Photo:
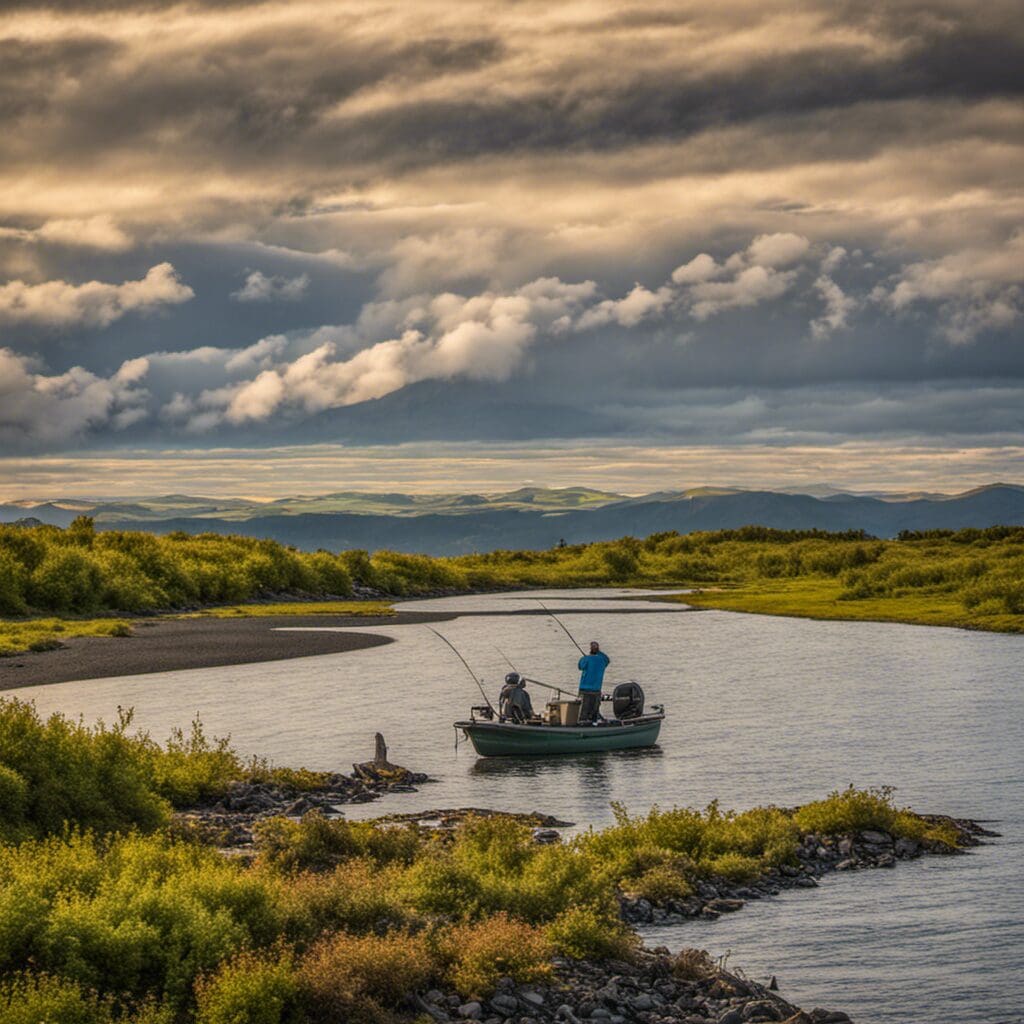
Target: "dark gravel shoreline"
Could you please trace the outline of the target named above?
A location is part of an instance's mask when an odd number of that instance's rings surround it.
[[[373,627],[443,622],[468,615],[547,615],[542,609],[465,612],[424,612],[400,611],[390,616],[327,615],[285,615],[242,618],[146,618],[132,620],[133,637],[89,637],[67,638],[59,649],[0,658],[0,691],[45,684],[292,659],[358,650],[390,643],[389,637],[369,632],[281,632],[282,627]],[[595,610],[587,614],[681,614],[691,610],[682,606],[656,611],[644,609]]]

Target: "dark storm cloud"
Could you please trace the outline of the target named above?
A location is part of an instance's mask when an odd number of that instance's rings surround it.
[[[799,49],[758,47],[708,62],[692,61],[667,38],[649,37],[650,28],[691,24],[696,16],[636,11],[593,25],[604,30],[592,57],[603,62],[602,74],[588,61],[566,57],[540,65],[530,83],[507,89],[521,74],[517,61],[529,55],[529,39],[483,34],[403,39],[374,34],[372,16],[354,16],[330,27],[308,22],[261,26],[256,19],[242,21],[234,37],[192,38],[179,50],[165,40],[158,55],[101,40],[63,40],[42,45],[10,39],[2,45],[13,52],[10,77],[19,83],[5,111],[7,129],[17,134],[19,118],[33,113],[40,123],[25,125],[49,154],[103,155],[137,145],[156,144],[166,160],[321,164],[417,166],[468,157],[573,148],[608,150],[685,137],[710,128],[840,110],[862,104],[948,98],[967,102],[1024,93],[1024,30],[999,7],[950,11],[943,18],[881,16],[868,25],[872,38],[834,33],[817,42],[812,36]],[[389,84],[394,93],[387,104],[361,112],[331,114],[338,104],[365,89]],[[45,87],[44,69],[81,86],[66,96]],[[469,90],[445,83],[473,71],[485,72]],[[561,29],[568,55],[587,36]],[[834,28],[840,21],[821,8]]]

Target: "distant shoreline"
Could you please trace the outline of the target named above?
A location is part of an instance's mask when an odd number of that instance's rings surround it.
[[[341,615],[281,615],[235,618],[201,617],[165,617],[130,620],[135,633],[128,637],[69,637],[59,649],[18,654],[0,659],[0,692],[26,687],[87,680],[287,660],[365,649],[390,643],[391,637],[367,631],[378,627],[443,622],[466,616],[497,615],[547,615],[546,610],[521,610],[449,612],[418,612],[398,610],[389,616]],[[595,610],[587,614],[681,614],[693,609],[667,606],[663,611],[644,609]],[[334,632],[339,628],[357,628],[361,631]]]

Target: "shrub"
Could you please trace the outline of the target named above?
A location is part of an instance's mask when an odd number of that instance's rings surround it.
[[[299,964],[296,975],[306,1010],[314,1023],[332,1024],[340,1019],[355,1024],[384,1024],[393,1020],[393,1011],[404,1003],[409,994],[422,987],[436,975],[436,969],[431,949],[423,936],[393,933],[383,937],[373,935],[360,937],[340,933],[325,939],[312,948]]]
[[[597,959],[614,958],[624,960],[630,959],[639,944],[639,939],[633,931],[626,926],[617,913],[612,913],[589,906],[575,906],[564,911],[547,926],[546,935],[560,953],[578,959]]]
[[[110,1002],[70,981],[45,975],[21,975],[0,984],[0,1018],[6,1024],[115,1024]]]
[[[538,982],[547,979],[551,972],[550,958],[553,951],[550,941],[542,929],[511,918],[504,912],[499,912],[484,920],[459,926],[443,933],[439,941],[439,951],[446,964],[446,976],[460,993],[482,997],[490,994],[501,977],[508,976],[520,983]]]
[[[391,927],[403,924],[412,914],[399,893],[400,869],[388,867],[381,868],[368,859],[355,859],[342,864],[329,873],[306,873],[290,877],[282,888],[279,906],[287,935],[297,940],[314,938],[328,931],[339,929],[355,933],[362,933],[382,926]]]
[[[299,987],[290,953],[279,951],[275,954],[243,953],[224,964],[213,975],[200,979],[196,986],[196,1024],[280,1024],[296,1018],[296,1005]]]
[[[411,863],[420,848],[422,840],[419,830],[414,827],[382,828],[367,822],[352,822],[342,819],[329,820],[316,810],[307,814],[298,822],[282,817],[271,818],[258,822],[254,830],[262,863],[282,871],[325,871],[351,858],[366,857],[379,864],[396,862]]]
[[[798,809],[793,816],[794,821],[801,832],[833,835],[869,829],[888,831],[892,828],[896,813],[892,803],[890,789],[855,790],[852,786],[845,790],[833,792],[828,798],[805,805]]]

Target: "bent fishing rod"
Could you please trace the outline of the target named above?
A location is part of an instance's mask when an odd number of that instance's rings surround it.
[[[579,651],[581,655],[586,656],[586,653],[561,620],[542,603],[539,599],[535,599],[541,607],[561,628],[570,640],[576,647]]]
[[[465,667],[476,683],[487,705],[493,713],[494,708],[486,694],[481,681],[473,671],[466,660],[452,643],[446,637],[436,630],[429,626],[426,627],[444,642],[456,655]]]
[[[566,695],[567,691],[560,688],[523,675],[507,655],[499,648],[495,644],[495,649],[512,669],[515,672],[521,676],[528,683],[542,687],[555,692],[560,696]]]

